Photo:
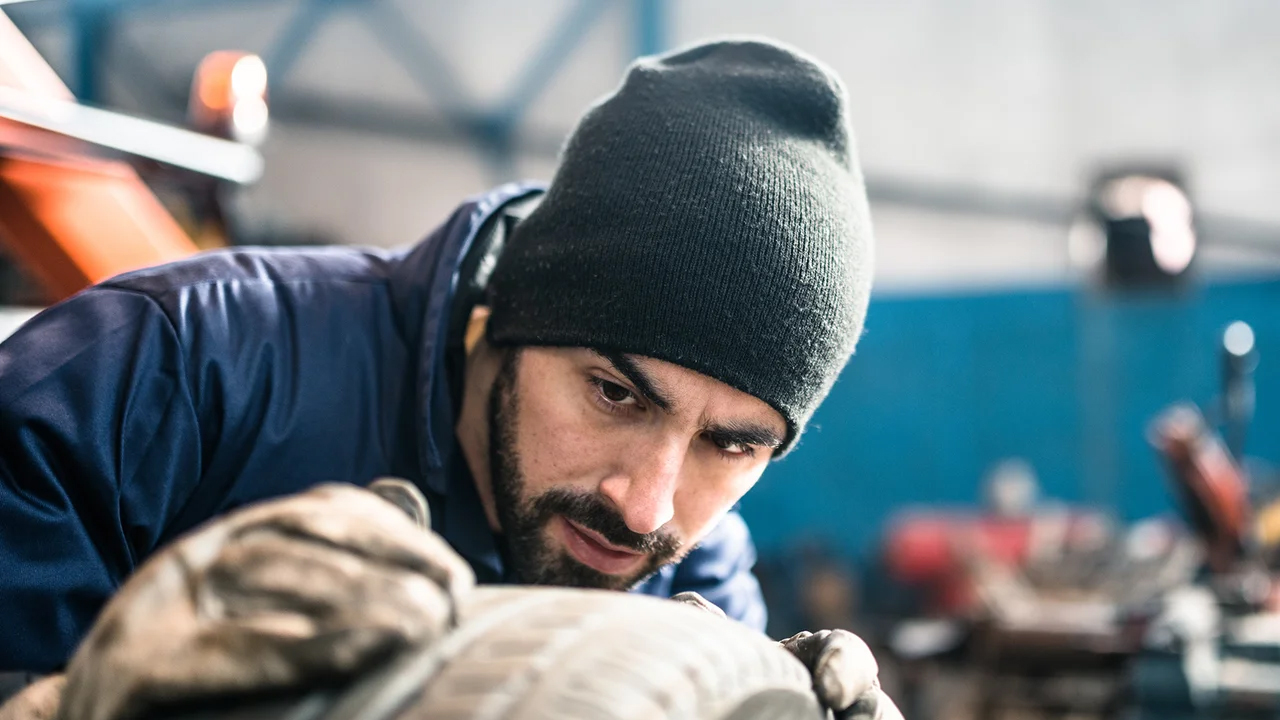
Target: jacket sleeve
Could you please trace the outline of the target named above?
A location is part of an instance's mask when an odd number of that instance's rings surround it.
[[[134,291],[97,287],[84,292],[37,315],[0,346],[0,604],[6,619],[0,623],[0,671],[48,671],[63,665],[107,598],[152,548],[168,516],[175,512],[199,477],[201,458],[200,434],[187,385],[184,353],[170,320],[149,296]]]
[[[737,512],[730,512],[708,536],[678,565],[672,583],[671,594],[690,591],[697,592],[724,611],[728,616],[764,633],[767,620],[767,613],[760,585],[752,570],[756,560],[756,551],[746,523]]]

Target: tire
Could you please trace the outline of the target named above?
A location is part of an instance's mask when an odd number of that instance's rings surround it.
[[[807,669],[777,643],[738,624],[685,604],[618,592],[524,587],[479,587],[462,606],[457,629],[429,647],[407,653],[348,687],[273,698],[202,700],[198,712],[176,706],[145,720],[462,720],[823,720],[829,716],[818,705]]]
[[[462,612],[458,629],[430,648],[400,660],[373,677],[361,681],[320,716],[328,720],[616,720],[817,720],[826,717],[816,701],[808,672],[794,657],[764,636],[699,609],[653,598],[613,592],[540,588],[497,588],[479,587]]]

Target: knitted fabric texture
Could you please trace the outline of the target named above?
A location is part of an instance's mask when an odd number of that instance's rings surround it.
[[[865,192],[848,122],[846,91],[832,71],[800,52],[768,41],[745,39],[712,42],[633,63],[619,89],[590,108],[569,138],[544,201],[514,230],[490,281],[488,335],[492,344],[588,347],[657,358],[695,370],[767,402],[785,418],[789,433],[779,455],[794,443],[852,353],[864,322],[872,275],[872,234]]]

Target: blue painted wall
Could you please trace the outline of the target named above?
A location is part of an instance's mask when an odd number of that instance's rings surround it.
[[[1208,408],[1220,387],[1219,338],[1229,322],[1242,319],[1254,327],[1261,361],[1257,374],[1257,410],[1247,449],[1253,455],[1280,461],[1280,277],[1207,283],[1172,294],[1103,296],[1080,287],[930,296],[879,296],[872,301],[865,334],[856,354],[793,453],[770,468],[741,505],[763,553],[781,551],[802,539],[821,538],[854,555],[870,550],[888,515],[905,504],[971,505],[979,498],[981,477],[993,462],[1012,455],[1028,459],[1038,471],[1044,496],[1105,506],[1128,520],[1171,509],[1162,468],[1143,435],[1150,417],[1174,401],[1189,400]]]

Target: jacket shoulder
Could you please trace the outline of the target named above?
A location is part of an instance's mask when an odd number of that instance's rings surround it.
[[[303,248],[241,248],[207,251],[185,259],[123,274],[103,282],[99,286],[143,293],[158,299],[204,286],[225,284],[270,286],[293,283],[338,282],[359,282],[376,283],[385,281],[395,256],[383,251],[358,249],[345,247],[307,247]]]
[[[687,591],[697,592],[719,607],[729,616],[763,632],[767,621],[767,614],[760,585],[752,571],[756,561],[756,551],[746,522],[734,511],[727,514],[710,534],[676,566],[670,589],[671,594]]]

